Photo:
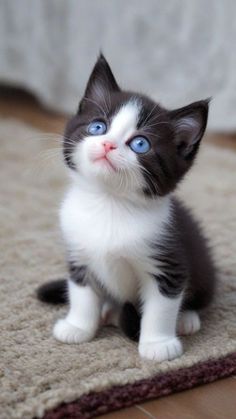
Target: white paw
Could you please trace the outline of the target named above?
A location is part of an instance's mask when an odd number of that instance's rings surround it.
[[[94,333],[84,330],[81,329],[75,326],[68,323],[66,319],[61,319],[56,322],[56,323],[53,329],[53,334],[56,339],[62,342],[70,344],[77,343],[87,342],[91,340],[94,336]]]
[[[139,353],[141,357],[158,362],[162,362],[168,360],[172,360],[182,355],[183,351],[182,345],[180,341],[176,336],[172,338],[166,338],[165,340],[143,343],[139,343]]]
[[[199,316],[197,312],[192,310],[187,310],[180,313],[180,316],[177,325],[177,334],[180,335],[190,335],[195,333],[199,331],[201,326],[201,324]]]

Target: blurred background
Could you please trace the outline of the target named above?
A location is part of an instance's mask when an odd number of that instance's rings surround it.
[[[26,100],[20,88],[33,95],[45,109],[67,115],[73,113],[83,92],[88,76],[100,50],[104,53],[122,87],[140,91],[148,94],[168,108],[178,107],[195,100],[213,96],[208,129],[217,132],[234,132],[236,127],[236,4],[235,0],[128,0],[113,1],[109,0],[0,0],[0,112],[6,113],[4,106],[10,106],[12,113],[17,113],[15,108]],[[17,102],[11,102],[13,97]]]

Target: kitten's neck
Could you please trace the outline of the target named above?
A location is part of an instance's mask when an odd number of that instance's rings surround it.
[[[87,197],[91,201],[97,202],[102,200],[105,204],[106,201],[110,206],[110,204],[115,205],[119,207],[124,207],[129,208],[134,210],[139,209],[151,212],[163,207],[167,208],[171,206],[171,194],[161,197],[150,198],[140,193],[134,193],[136,192],[128,193],[122,193],[122,191],[117,191],[114,187],[113,189],[105,186],[98,182],[92,182],[84,177],[72,176],[72,183],[71,188],[77,193],[82,194],[84,198]]]

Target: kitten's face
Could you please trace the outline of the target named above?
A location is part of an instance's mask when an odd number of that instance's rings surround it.
[[[78,112],[67,125],[64,143],[64,154],[66,163],[81,177],[117,193],[128,195],[134,193],[150,196],[161,196],[165,195],[174,189],[176,185],[192,164],[207,123],[208,101],[200,101],[183,108],[173,111],[166,110],[145,96],[120,90],[108,65],[102,55],[98,60],[90,77],[85,94],[80,104]]]

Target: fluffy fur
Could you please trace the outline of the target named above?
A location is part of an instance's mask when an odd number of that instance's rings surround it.
[[[56,322],[53,333],[58,340],[68,343],[78,343],[90,340],[94,337],[101,323],[120,325],[129,336],[139,340],[139,352],[142,357],[158,361],[170,360],[182,354],[182,343],[177,335],[194,333],[200,329],[200,319],[197,311],[210,303],[215,288],[215,271],[205,239],[198,225],[189,212],[173,195],[174,189],[192,165],[207,124],[208,100],[200,101],[173,111],[168,111],[145,96],[120,89],[104,57],[100,56],[92,72],[77,113],[68,124],[65,131],[64,152],[65,162],[71,170],[71,185],[62,204],[60,214],[61,227],[67,248],[69,269],[68,296],[70,307],[67,317]],[[133,139],[140,136],[148,141],[150,148],[146,153],[135,153],[130,145]],[[39,299],[55,302],[52,292],[53,285],[49,284],[39,290]],[[99,135],[91,135],[89,128],[92,121],[102,121],[106,126],[106,131]],[[53,284],[55,291],[62,290],[63,282]]]

